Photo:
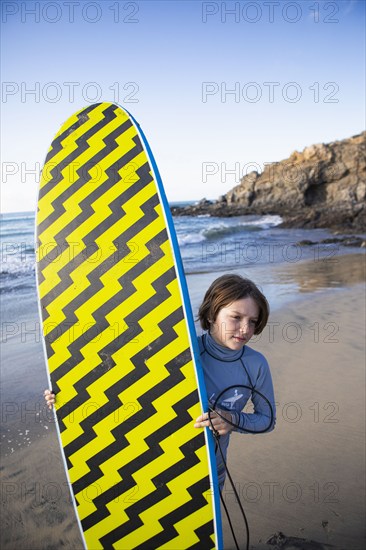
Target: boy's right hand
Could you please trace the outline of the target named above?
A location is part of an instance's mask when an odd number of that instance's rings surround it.
[[[48,407],[50,410],[52,409],[55,402],[55,395],[51,390],[47,389],[44,392],[44,396]]]

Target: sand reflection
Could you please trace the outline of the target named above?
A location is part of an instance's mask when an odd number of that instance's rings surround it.
[[[365,281],[366,263],[366,259],[365,254],[351,254],[309,262],[305,262],[296,264],[284,264],[278,270],[277,274],[279,283],[288,284],[294,282],[298,285],[298,291],[306,293],[324,289],[342,287],[360,283]]]

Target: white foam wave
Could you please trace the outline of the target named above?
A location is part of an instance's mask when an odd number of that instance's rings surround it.
[[[178,235],[178,242],[179,246],[185,246],[191,244],[196,244],[206,240],[206,237],[201,233],[194,233],[192,234],[188,234]]]
[[[282,223],[282,220],[281,216],[277,215],[266,215],[259,218],[261,219],[245,222],[243,223],[244,227],[246,225],[256,225],[266,227],[274,227]]]

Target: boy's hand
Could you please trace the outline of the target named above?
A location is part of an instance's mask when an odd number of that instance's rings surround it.
[[[46,389],[44,392],[44,396],[48,407],[50,410],[52,409],[55,402],[55,394],[50,391],[52,390]]]
[[[230,433],[233,429],[231,425],[226,422],[221,416],[222,416],[231,422],[233,418],[229,412],[220,410],[220,416],[215,412],[210,413],[211,422],[210,422],[208,413],[204,413],[196,419],[194,426],[196,428],[200,428],[209,427],[212,431],[213,427],[219,435],[224,435]]]

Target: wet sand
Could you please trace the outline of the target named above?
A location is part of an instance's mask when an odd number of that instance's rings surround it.
[[[337,262],[326,266],[312,262],[277,266],[280,292],[277,296],[275,287],[268,290],[276,298],[269,324],[261,336],[254,339],[252,345],[267,356],[270,364],[275,387],[278,412],[275,432],[258,436],[233,434],[229,452],[229,467],[248,517],[252,548],[338,548],[357,550],[364,547],[365,445],[365,352],[364,341],[365,319],[364,255],[353,254],[337,258]],[[3,301],[2,372],[1,474],[2,478],[1,547],[8,550],[78,549],[82,547],[60,454],[53,418],[43,404],[42,391],[47,385],[35,295],[30,295],[21,300],[6,296]],[[218,274],[189,275],[188,280],[194,314],[208,285]],[[245,531],[230,488],[227,484],[223,493],[242,548]],[[266,288],[265,271],[252,269],[240,271]],[[235,548],[224,518],[225,550]],[[275,535],[280,531],[287,536]]]

